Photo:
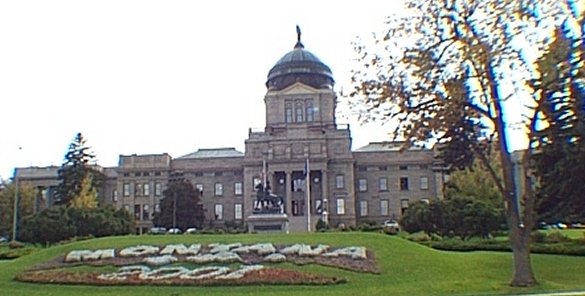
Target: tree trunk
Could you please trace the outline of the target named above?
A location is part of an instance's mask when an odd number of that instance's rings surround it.
[[[511,286],[520,287],[528,287],[536,284],[536,280],[533,271],[530,256],[530,229],[525,228],[517,218],[519,217],[513,213],[509,207],[508,212],[512,212],[509,217],[513,217],[509,226],[509,239],[512,247],[513,255],[513,262],[514,270],[512,279],[510,283]]]

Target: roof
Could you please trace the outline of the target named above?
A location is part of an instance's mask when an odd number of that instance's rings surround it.
[[[371,142],[365,146],[361,147],[353,152],[400,152],[405,142],[400,141],[398,142],[390,142],[386,141],[384,142]],[[410,146],[407,150],[409,151],[413,151],[420,150],[418,151],[427,150],[425,147]]]
[[[219,148],[203,149],[199,149],[196,151],[186,155],[179,157],[179,159],[192,159],[211,158],[215,158],[238,157],[242,157],[245,155],[239,151],[232,147],[228,148]]]
[[[288,52],[281,58],[277,62],[271,69],[268,74],[268,78],[266,84],[267,87],[275,89],[283,89],[297,81],[300,81],[315,88],[332,87],[334,81],[332,73],[329,67],[322,62],[316,55],[305,49],[300,37],[300,30],[297,25],[298,40],[292,51]]]

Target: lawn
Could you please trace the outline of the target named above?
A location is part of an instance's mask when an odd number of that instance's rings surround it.
[[[481,295],[518,294],[534,292],[584,290],[583,273],[585,269],[585,257],[577,257],[546,255],[533,255],[534,268],[540,283],[537,287],[526,289],[511,288],[507,286],[511,273],[511,254],[499,252],[477,252],[457,253],[434,250],[400,238],[377,233],[340,232],[336,233],[294,234],[288,235],[197,235],[112,237],[77,242],[45,249],[9,262],[5,262],[0,265],[0,295],[138,295],[142,296],[157,295],[224,295],[228,294],[249,295]],[[332,286],[251,286],[229,287],[160,287],[154,286],[118,287],[65,286],[45,284],[32,284],[20,283],[12,280],[15,274],[34,264],[46,261],[71,250],[82,249],[117,248],[141,244],[202,243],[206,244],[215,242],[225,243],[230,242],[252,243],[256,242],[326,244],[334,246],[364,246],[374,251],[382,271],[380,275],[366,274],[313,265],[293,268],[306,271],[319,272],[346,278],[349,283]]]

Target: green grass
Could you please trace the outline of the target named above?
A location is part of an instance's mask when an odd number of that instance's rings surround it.
[[[375,233],[348,233],[327,233],[276,235],[192,235],[170,236],[135,236],[103,238],[77,242],[45,249],[9,262],[0,263],[0,295],[7,295],[138,295],[142,296],[181,295],[373,295],[482,295],[515,294],[549,291],[585,290],[583,275],[585,268],[585,257],[578,257],[547,255],[533,255],[533,262],[539,285],[528,289],[512,288],[507,285],[511,276],[512,263],[510,253],[488,252],[457,253],[434,250],[398,237]],[[383,274],[378,275],[366,274],[312,265],[297,268],[314,272],[321,272],[346,278],[349,283],[332,286],[252,286],[230,287],[165,287],[149,286],[127,287],[96,287],[81,285],[75,286],[21,283],[12,280],[15,275],[34,264],[46,261],[74,249],[90,249],[131,246],[140,244],[196,243],[235,242],[250,243],[255,242],[327,244],[334,246],[349,246],[356,245],[365,246],[375,252]]]
[[[548,234],[555,232],[559,232],[563,235],[568,237],[568,238],[580,240],[579,239],[585,240],[585,229],[565,229],[561,230],[555,229],[550,229],[548,230],[543,230]]]

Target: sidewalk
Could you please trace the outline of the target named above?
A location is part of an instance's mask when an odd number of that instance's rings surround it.
[[[522,294],[506,295],[509,296],[585,296],[585,290],[581,290],[583,291],[562,292],[541,293],[531,294]]]

